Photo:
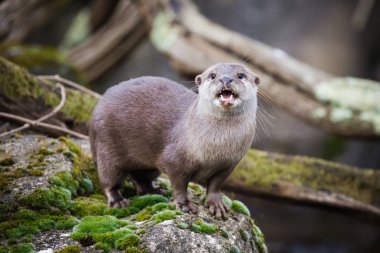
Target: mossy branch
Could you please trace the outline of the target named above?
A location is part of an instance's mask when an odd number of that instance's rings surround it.
[[[337,163],[329,162],[321,159],[298,156],[289,156],[264,152],[256,150],[250,150],[231,175],[226,183],[226,189],[252,196],[253,195],[269,198],[276,198],[310,205],[327,206],[366,218],[380,220],[380,172],[372,169],[361,169]]]
[[[56,107],[60,102],[59,89],[55,86],[53,82],[46,81],[42,81],[30,74],[24,69],[0,57],[0,111],[8,112],[31,119],[36,119],[46,114],[46,112]],[[70,88],[66,88],[67,98],[65,103],[61,110],[46,122],[75,130],[82,133],[87,133],[88,127],[88,122],[91,116],[92,111],[97,102],[97,98],[81,91]]]

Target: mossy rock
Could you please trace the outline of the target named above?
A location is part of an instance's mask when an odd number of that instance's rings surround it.
[[[81,251],[81,247],[78,245],[68,245],[63,248],[56,251],[53,253],[80,253]]]
[[[263,242],[263,237],[260,231],[252,227],[253,222],[247,215],[242,203],[236,206],[236,200],[223,196],[226,205],[231,206],[231,216],[235,216],[227,221],[214,219],[201,204],[197,215],[189,214],[177,210],[167,195],[150,194],[130,197],[130,205],[126,208],[108,208],[105,196],[101,194],[97,180],[96,169],[92,161],[75,142],[66,137],[55,140],[41,136],[31,138],[33,144],[29,162],[22,162],[28,166],[27,170],[37,168],[44,162],[46,167],[39,181],[46,180],[42,188],[37,188],[14,196],[12,204],[6,203],[0,203],[0,243],[4,245],[13,245],[0,248],[0,252],[38,251],[46,249],[44,245],[51,243],[48,238],[60,238],[55,242],[57,246],[52,248],[57,252],[76,252],[80,251],[91,252],[95,250],[106,252],[165,252],[158,249],[168,249],[172,252],[183,252],[189,248],[200,249],[206,252],[215,250],[217,246],[227,249],[230,245],[235,244],[244,252],[257,252]],[[198,185],[192,184],[189,190],[194,202],[200,204],[204,201],[205,189]],[[169,181],[164,177],[157,182],[172,191]],[[19,165],[20,158],[9,152],[15,162],[7,167],[12,168]],[[28,138],[21,137],[12,141],[21,143]],[[28,174],[21,170],[19,179],[23,179]],[[249,236],[244,237],[240,229],[250,232]],[[210,236],[217,244],[208,243]],[[55,173],[48,168],[55,168],[59,169]],[[70,232],[70,237],[59,237]],[[59,166],[63,166],[67,169],[62,170]],[[33,244],[38,238],[39,243]],[[183,243],[177,244],[180,239]],[[234,206],[241,207],[236,210]],[[198,242],[199,247],[193,243]]]
[[[73,207],[73,203],[71,197],[72,197],[71,193],[68,189],[61,187],[54,187],[47,189],[38,189],[32,193],[27,196],[20,199],[21,204],[32,209],[39,210],[47,210],[52,208],[56,208],[61,211],[67,211]]]

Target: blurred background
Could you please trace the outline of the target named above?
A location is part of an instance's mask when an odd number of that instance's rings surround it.
[[[290,55],[305,63],[338,76],[354,76],[380,81],[380,1],[373,0],[193,0],[203,15],[221,25],[273,47],[284,50]],[[148,38],[142,39],[137,43],[109,69],[97,77],[90,80],[85,75],[66,62],[65,54],[69,48],[83,40],[89,33],[88,23],[90,8],[97,1],[49,1],[58,5],[59,10],[39,25],[31,28],[21,36],[5,29],[9,8],[0,10],[0,25],[0,33],[3,42],[0,48],[1,55],[27,68],[34,74],[52,74],[59,73],[63,76],[87,84],[90,88],[102,93],[109,87],[124,80],[143,75],[154,75],[167,77],[189,86],[194,77],[179,75],[171,66],[167,58],[156,49]],[[248,204],[255,220],[264,232],[269,250],[274,253],[365,252],[380,252],[380,229],[378,225],[326,210],[240,196],[236,196]],[[339,137],[324,132],[303,122],[269,103],[264,103],[266,111],[273,116],[271,120],[273,127],[268,125],[269,135],[260,129],[253,148],[286,154],[311,156],[365,168],[380,168],[380,144],[373,140],[352,139]],[[38,22],[38,16],[44,13],[37,6],[30,22]]]

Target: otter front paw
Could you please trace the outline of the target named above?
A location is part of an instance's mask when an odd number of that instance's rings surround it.
[[[190,212],[194,214],[197,213],[198,209],[198,206],[194,204],[189,201],[188,201],[184,203],[182,203],[176,202],[176,207],[184,212],[188,213]]]
[[[227,205],[223,202],[221,197],[220,194],[218,194],[212,195],[210,193],[206,200],[204,206],[208,209],[209,213],[219,219],[221,218],[226,219],[228,219],[228,215],[229,209]]]
[[[129,200],[124,198],[120,199],[122,200],[113,201],[109,201],[108,203],[108,207],[115,208],[123,208],[128,207],[129,203]]]

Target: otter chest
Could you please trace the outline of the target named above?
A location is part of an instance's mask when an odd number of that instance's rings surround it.
[[[247,151],[253,141],[254,131],[248,127],[242,129],[238,126],[230,129],[223,129],[223,131],[218,131],[218,129],[211,132],[209,131],[201,130],[189,140],[187,147],[188,147],[188,154],[191,160],[197,164],[193,178],[193,181],[201,182],[202,180],[206,180],[219,171],[228,169],[232,166],[235,166],[241,159]]]

